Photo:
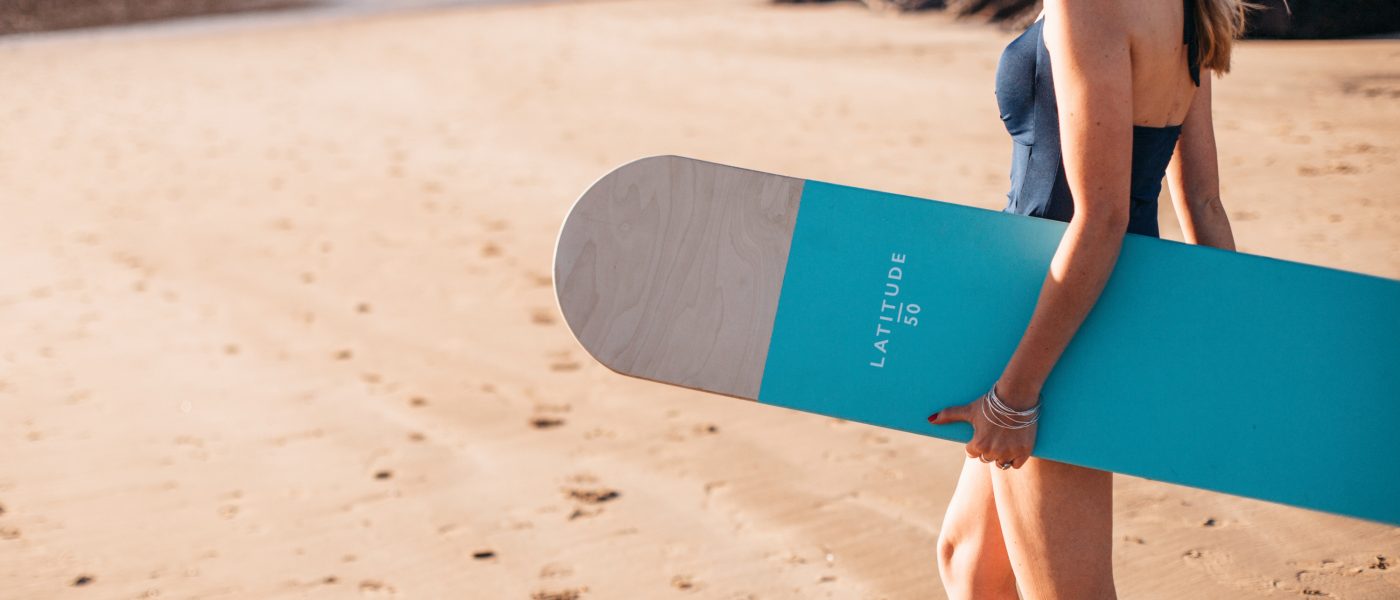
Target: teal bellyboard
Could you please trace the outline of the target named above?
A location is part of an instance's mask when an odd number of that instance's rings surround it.
[[[1035,455],[1043,458],[1400,525],[1400,282],[1273,259],[1128,235],[1111,281],[1046,383]],[[938,409],[975,400],[998,377],[1025,328],[1066,224],[808,180],[802,193],[758,401],[961,442],[972,438],[969,424],[931,425],[924,418]]]

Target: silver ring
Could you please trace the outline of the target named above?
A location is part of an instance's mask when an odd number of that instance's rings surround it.
[[[984,458],[986,457],[979,456],[979,460],[984,463],[990,463],[993,461],[992,460]]]
[[[1000,469],[1005,470],[1010,469],[1012,466],[1012,462],[1009,462],[1005,463],[1000,463],[997,465]]]

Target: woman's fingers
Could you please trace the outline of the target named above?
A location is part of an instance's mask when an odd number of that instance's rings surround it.
[[[929,416],[927,419],[930,423],[939,425],[961,421],[971,423],[971,413],[970,404],[960,405],[947,407]]]
[[[999,467],[1005,464],[1010,463],[1009,469],[1018,469],[1025,464],[1030,457],[1030,452],[1019,450],[1013,451],[991,451],[981,452],[979,456],[983,461],[992,463]]]
[[[989,445],[983,440],[975,439],[966,445],[965,450],[969,458],[976,458],[985,463],[995,464],[999,467],[1004,464],[1011,463],[1010,468],[1019,468],[1030,458],[1030,452],[1022,448],[1003,447],[995,445]]]

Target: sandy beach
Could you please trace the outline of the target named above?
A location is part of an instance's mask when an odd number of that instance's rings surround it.
[[[590,183],[613,167],[646,154],[678,154],[761,170],[1000,209],[1005,199],[1010,146],[991,92],[996,59],[1012,33],[935,14],[892,18],[849,4],[774,7],[754,0],[608,0],[457,8],[238,28],[160,26],[0,38],[0,510],[0,599],[135,598],[942,598],[934,543],[964,455],[961,445],[623,378],[592,362],[558,318],[549,275],[553,243],[566,209]],[[1400,267],[1400,40],[1244,43],[1214,98],[1225,201],[1242,251],[1398,279]],[[1137,599],[1400,598],[1400,528],[1122,476],[1115,483],[1115,570],[1120,597]],[[1167,208],[1164,237],[1181,238]]]

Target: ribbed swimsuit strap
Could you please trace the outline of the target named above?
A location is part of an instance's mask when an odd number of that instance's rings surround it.
[[[1060,142],[1057,101],[1055,94],[1050,55],[1044,41],[1044,19],[1034,23],[1036,39],[1035,73],[1033,87],[1033,124],[1034,138],[1033,147],[1026,161],[1021,192],[1021,201],[1027,206],[1040,206],[1042,212],[1049,212],[1057,182],[1065,184],[1060,175],[1063,171]]]
[[[1196,0],[1184,0],[1183,6],[1184,14],[1184,27],[1183,42],[1187,47],[1189,71],[1192,79],[1196,86],[1200,86],[1200,67],[1199,44],[1196,25],[1196,13],[1195,8]]]

